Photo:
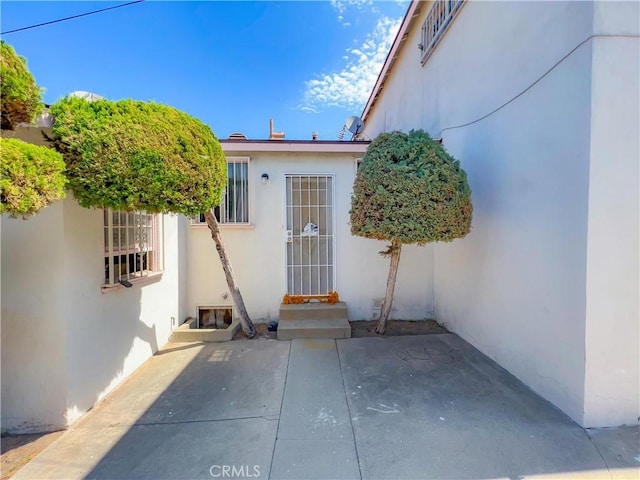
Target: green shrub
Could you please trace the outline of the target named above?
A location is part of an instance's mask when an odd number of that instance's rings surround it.
[[[25,217],[37,213],[40,209],[65,196],[64,189],[66,180],[64,176],[64,162],[61,155],[53,149],[42,146],[38,146],[15,139],[0,138],[0,150],[1,154],[0,171],[0,214],[7,213],[13,217],[21,216]]]
[[[155,213],[181,213],[191,217],[207,211],[220,202],[226,179],[226,162],[222,149],[210,128],[198,120],[174,108],[156,103],[128,100],[116,101],[100,100],[91,102],[78,98],[66,97],[49,108],[55,119],[53,127],[54,143],[65,159],[70,190],[83,207],[107,207],[119,210],[137,209]]]
[[[441,144],[434,141],[423,130],[412,130],[409,134],[398,132],[380,134],[369,146],[360,166],[355,182],[350,215],[352,234],[380,240],[395,240],[405,244],[422,244],[439,241],[448,241],[465,236],[470,230],[472,215],[471,193],[467,181],[466,174],[458,162],[446,152]]]
[[[42,97],[42,89],[38,87],[33,76],[28,70],[25,59],[17,54],[11,46],[0,40],[0,95],[1,129],[12,129],[21,122],[30,122],[43,110]]]

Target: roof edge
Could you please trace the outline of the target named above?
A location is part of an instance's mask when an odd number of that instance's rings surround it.
[[[388,77],[401,49],[406,41],[409,32],[420,13],[422,8],[422,4],[427,2],[423,0],[412,0],[403,19],[397,34],[388,53],[380,73],[377,78],[376,82],[360,117],[365,121],[381,92],[387,77]]]
[[[253,144],[259,143],[270,144],[290,144],[331,145],[339,145],[360,144],[360,143],[369,145],[370,141],[368,140],[358,140],[354,141],[336,140],[287,140],[259,139],[248,139],[226,138],[217,140],[222,144],[242,144],[246,143]]]
[[[345,141],[295,140],[234,140],[226,139],[219,141],[222,147],[225,152],[282,152],[305,153],[365,153],[371,141],[353,141],[349,142]]]

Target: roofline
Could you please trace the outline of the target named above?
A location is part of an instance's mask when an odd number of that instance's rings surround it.
[[[371,141],[332,141],[310,140],[269,140],[221,139],[219,141],[225,153],[230,152],[289,152],[312,153],[364,153],[369,145]]]
[[[420,15],[423,4],[428,2],[421,0],[412,0],[403,19],[400,27],[392,45],[388,53],[380,73],[373,89],[362,112],[361,118],[365,121],[376,101],[382,91],[384,84],[391,72],[392,68],[396,61],[402,48],[406,42],[410,31],[418,16]]]

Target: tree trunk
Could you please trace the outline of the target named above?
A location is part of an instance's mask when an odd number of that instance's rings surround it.
[[[238,311],[242,328],[248,338],[253,338],[256,334],[256,330],[248,314],[240,291],[234,279],[231,263],[227,255],[220,232],[218,223],[213,213],[210,211],[205,214],[205,219],[210,230],[224,271],[227,283],[229,289],[234,303]]]
[[[399,264],[402,245],[400,241],[393,239],[388,252],[391,258],[390,263],[390,268],[387,283],[386,293],[384,301],[381,307],[381,314],[375,329],[376,333],[380,334],[384,334],[388,318],[391,311],[397,274]]]

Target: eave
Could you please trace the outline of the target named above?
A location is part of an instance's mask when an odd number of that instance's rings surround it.
[[[225,153],[236,152],[288,152],[311,153],[330,153],[363,154],[369,145],[370,141],[341,141],[285,140],[240,140],[222,139],[220,143]]]
[[[410,5],[404,17],[398,32],[390,49],[374,87],[364,108],[361,117],[366,125],[366,120],[382,91],[388,78],[392,71],[393,67],[396,62],[414,24],[417,20],[422,10],[423,6],[426,2],[418,0],[413,0]]]

